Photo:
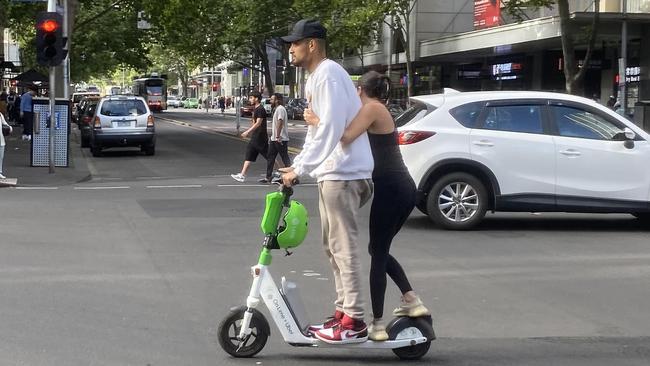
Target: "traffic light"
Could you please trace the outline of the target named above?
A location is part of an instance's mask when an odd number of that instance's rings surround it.
[[[62,62],[66,55],[67,51],[63,49],[65,43],[62,30],[63,22],[62,16],[55,12],[42,12],[37,15],[36,30],[36,44],[37,62],[43,66],[57,66]]]

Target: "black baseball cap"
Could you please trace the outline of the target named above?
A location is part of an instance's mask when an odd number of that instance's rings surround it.
[[[282,40],[287,43],[291,43],[299,40],[307,38],[311,38],[326,39],[327,31],[323,25],[317,20],[311,19],[302,19],[295,24],[290,34],[284,37],[281,37]]]

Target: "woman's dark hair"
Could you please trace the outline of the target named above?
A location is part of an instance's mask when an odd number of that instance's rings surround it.
[[[364,92],[368,97],[378,99],[384,102],[386,102],[390,95],[390,80],[388,77],[381,74],[375,71],[369,71],[362,76],[359,82],[359,86]]]

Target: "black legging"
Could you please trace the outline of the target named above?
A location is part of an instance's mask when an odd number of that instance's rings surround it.
[[[370,282],[370,290],[373,314],[375,318],[383,317],[384,302],[386,286],[386,274],[388,274],[398,287],[402,294],[412,290],[411,286],[402,267],[398,262],[389,252],[393,238],[397,234],[415,206],[416,194],[416,187],[408,172],[374,179],[374,198],[371,206],[369,232],[370,237],[369,250],[371,257]]]

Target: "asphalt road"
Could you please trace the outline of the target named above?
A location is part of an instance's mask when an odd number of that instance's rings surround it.
[[[400,364],[392,352],[293,348],[283,343],[273,323],[267,347],[254,359],[231,359],[216,343],[216,326],[231,306],[243,304],[250,287],[249,267],[256,263],[262,237],[258,227],[265,194],[275,188],[254,183],[237,184],[228,175],[240,169],[244,142],[201,127],[199,117],[180,111],[160,116],[190,122],[191,126],[159,120],[157,152],[152,158],[127,150],[109,150],[99,159],[83,153],[93,177],[87,182],[56,186],[0,189],[0,325],[0,365],[332,365]],[[628,215],[492,214],[478,230],[470,232],[438,231],[420,212],[413,212],[391,250],[406,269],[411,281],[433,313],[437,339],[419,365],[650,365],[650,252],[649,229]],[[295,198],[306,205],[312,217],[309,238],[288,258],[277,252],[271,269],[277,281],[283,274],[298,282],[310,317],[315,321],[332,311],[333,282],[319,243],[316,188],[309,183],[297,188]],[[397,289],[388,283],[387,314],[399,301]],[[360,214],[360,227],[368,227],[368,206]],[[250,175],[262,174],[264,163],[258,162]],[[367,232],[362,233],[361,243],[367,242]]]

